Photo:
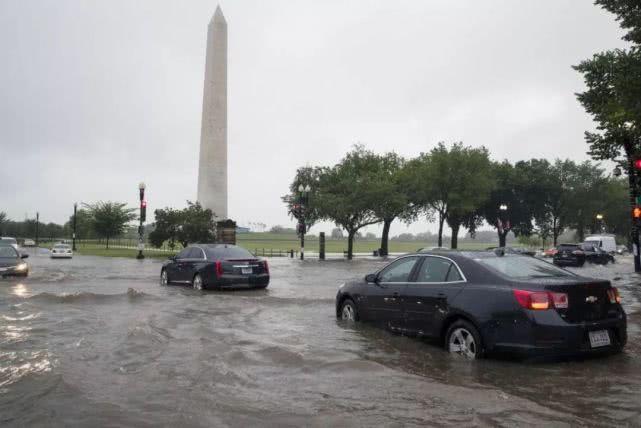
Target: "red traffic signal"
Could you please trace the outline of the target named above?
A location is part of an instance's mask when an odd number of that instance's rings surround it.
[[[633,166],[635,170],[641,170],[641,158],[640,158],[633,160]]]
[[[633,209],[632,214],[634,219],[641,219],[641,207],[638,206]]]
[[[141,208],[146,208],[147,204],[146,200],[142,200],[144,201],[141,201]]]

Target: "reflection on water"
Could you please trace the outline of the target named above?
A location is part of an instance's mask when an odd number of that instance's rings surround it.
[[[365,325],[351,325],[335,319],[334,299],[337,288],[345,280],[378,270],[382,262],[373,260],[321,262],[280,259],[270,260],[273,282],[266,291],[198,292],[187,287],[157,285],[159,262],[77,257],[67,264],[36,256],[32,260],[34,275],[25,280],[0,282],[0,423],[19,426],[80,424],[84,425],[165,426],[304,426],[547,425],[635,425],[641,418],[640,281],[625,258],[612,267],[588,266],[576,272],[611,279],[621,291],[629,318],[630,343],[623,354],[614,357],[536,364],[491,360],[472,362],[450,355],[434,344],[397,335]]]

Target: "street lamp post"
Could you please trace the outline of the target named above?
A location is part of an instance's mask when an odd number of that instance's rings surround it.
[[[140,220],[138,232],[139,232],[138,252],[137,259],[144,259],[143,251],[144,247],[144,223],[146,219],[146,211],[145,190],[146,187],[144,182],[139,183],[140,210]]]
[[[507,217],[507,212],[508,208],[507,204],[502,203],[499,207],[499,215],[497,228],[499,233],[499,240],[500,238],[499,247],[506,247],[506,236],[509,231],[510,227],[510,223]]]
[[[299,213],[298,217],[299,221],[298,228],[301,240],[300,249],[300,260],[304,260],[304,239],[306,231],[306,225],[305,218],[306,210],[309,198],[309,193],[311,189],[309,185],[303,186],[301,183],[298,188],[299,193],[299,197],[298,201],[299,205]]]
[[[76,243],[77,213],[77,203],[74,203],[73,227],[72,240],[72,251],[76,252]]]
[[[36,215],[35,235],[35,243],[36,247],[38,247],[39,241],[39,212],[37,212]]]
[[[597,225],[597,230],[599,233],[603,233],[604,231],[604,221],[603,223],[604,216],[600,213],[596,215]]]

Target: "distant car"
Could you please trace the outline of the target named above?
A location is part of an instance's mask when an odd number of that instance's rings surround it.
[[[523,247],[490,247],[486,249],[492,251],[502,251],[506,254],[518,254],[522,255],[533,256],[532,257],[536,255],[536,251]]]
[[[629,252],[628,248],[624,245],[618,245],[616,250],[617,254],[621,255],[629,253]]]
[[[553,356],[610,352],[620,352],[627,342],[627,322],[618,291],[609,281],[583,277],[533,257],[489,251],[483,252],[418,253],[402,256],[375,273],[368,275],[363,279],[348,282],[339,288],[336,298],[336,317],[347,322],[362,321],[375,323],[400,333],[436,339],[450,352],[472,359],[479,358],[491,353],[505,353],[526,356]]]
[[[36,245],[34,240],[30,239],[25,239],[23,243],[23,247],[34,247]]]
[[[50,255],[51,258],[72,258],[73,254],[71,246],[66,244],[55,244],[52,248]]]
[[[194,288],[200,290],[211,288],[266,288],[271,280],[267,261],[259,259],[243,248],[234,245],[220,244],[197,244],[184,248],[180,253],[164,263],[161,269],[160,280],[161,285],[176,283],[190,284]]]
[[[553,257],[558,251],[559,250],[555,247],[553,247],[543,251],[543,257],[549,258],[547,257]]]
[[[13,247],[14,249],[18,250],[19,247],[16,239],[12,237],[0,237],[0,245],[9,245]]]
[[[12,245],[2,245],[0,248],[0,276],[4,277],[11,276],[19,276],[26,277],[29,273],[29,265],[23,260],[29,257],[26,253],[21,255]]]
[[[580,249],[585,252],[586,261],[596,264],[600,264],[615,263],[614,256],[610,253],[602,249],[595,245],[594,241],[587,241],[579,245]]]

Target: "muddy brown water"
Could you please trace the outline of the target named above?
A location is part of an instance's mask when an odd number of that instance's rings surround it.
[[[464,426],[641,426],[641,278],[631,273],[631,257],[619,258],[616,265],[578,268],[583,275],[610,279],[621,290],[629,320],[629,342],[623,354],[595,359],[533,363],[496,360],[466,361],[422,340],[400,336],[366,325],[351,326],[335,319],[334,299],[338,286],[347,279],[362,276],[381,267],[381,261],[369,260],[324,262],[271,259],[272,282],[267,290],[232,292],[198,292],[183,286],[160,287],[157,280],[161,261],[118,259],[76,256],[73,260],[52,260],[43,252],[31,255],[32,275],[25,280],[0,280],[0,426]]]

